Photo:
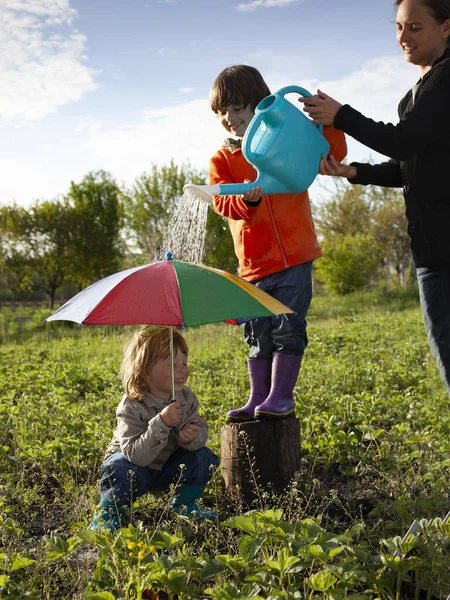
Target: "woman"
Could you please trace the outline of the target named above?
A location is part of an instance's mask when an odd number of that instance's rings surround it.
[[[344,166],[332,157],[321,159],[320,174],[345,177],[353,184],[371,184],[390,187],[403,187],[410,239],[418,279],[421,305],[430,346],[438,364],[441,376],[450,396],[450,179],[448,175],[450,168],[450,0],[395,0],[397,11],[397,38],[407,61],[419,67],[420,79],[399,103],[399,124],[395,125],[377,122],[365,117],[348,105],[343,105],[320,91],[312,98],[302,98],[305,112],[309,113],[314,123],[335,126],[370,148],[392,158],[387,162],[375,165],[356,163]]]

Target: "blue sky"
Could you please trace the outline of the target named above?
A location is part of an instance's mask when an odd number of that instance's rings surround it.
[[[419,76],[415,68],[405,62],[395,39],[393,0],[0,0],[0,205],[14,201],[25,205],[36,199],[52,199],[68,191],[71,180],[78,181],[90,170],[106,169],[120,182],[128,185],[153,163],[188,162],[198,169],[207,170],[208,160],[226,136],[208,107],[208,93],[213,80],[224,67],[238,62],[257,66],[273,91],[284,85],[297,84],[313,91],[319,88],[377,120],[396,121],[398,101]],[[349,139],[349,159],[380,158]],[[331,181],[318,177],[310,195],[320,197]]]

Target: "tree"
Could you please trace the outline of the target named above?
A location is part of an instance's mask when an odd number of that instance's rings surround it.
[[[149,173],[144,173],[136,179],[132,188],[125,200],[125,216],[128,247],[133,256],[132,263],[140,263],[154,260],[160,249],[172,219],[182,207],[184,185],[189,182],[198,185],[205,185],[205,175],[187,165],[176,166],[172,160],[168,165],[162,166],[152,165]],[[214,212],[210,206],[207,217],[204,256],[203,261],[210,265],[234,272],[237,268],[237,260],[234,254],[232,238],[226,220]]]
[[[28,210],[15,204],[0,209],[0,226],[2,234],[2,261],[6,269],[8,286],[16,292],[27,291],[31,289],[34,277],[37,276],[41,286],[49,298],[50,307],[53,308],[56,291],[63,281],[68,273],[70,264],[67,242],[67,232],[70,225],[70,218],[67,210],[62,202],[36,201]]]
[[[372,218],[373,210],[372,198],[368,197],[364,187],[351,185],[338,179],[335,181],[336,187],[336,191],[333,197],[319,206],[315,207],[315,221],[319,236],[325,239],[342,236],[352,236],[363,232],[368,233],[373,230],[373,222]]]
[[[369,195],[373,200],[374,212],[373,210],[374,233],[376,241],[383,250],[383,260],[388,269],[394,272],[398,283],[401,287],[405,287],[407,283],[406,273],[411,263],[410,240],[407,231],[407,222],[405,214],[405,208],[403,195],[399,190],[392,188],[383,188],[371,186],[368,191]]]
[[[119,187],[110,174],[104,171],[89,172],[79,184],[71,182],[69,193],[65,196],[64,200],[70,219],[70,223],[67,233],[67,243],[70,249],[70,275],[80,289],[98,280],[119,270],[124,248],[121,236],[124,212],[123,203],[123,195]]]
[[[170,220],[182,198],[184,185],[189,182],[201,185],[205,183],[205,178],[188,165],[176,166],[172,160],[168,165],[162,166],[152,165],[150,172],[141,174],[135,181],[130,192],[125,196],[125,218],[128,248],[137,258],[140,263],[154,260],[158,250],[161,245]]]
[[[351,186],[340,180],[336,180],[336,193],[334,197],[317,208],[316,224],[323,251],[323,256],[315,265],[318,280],[324,283],[327,290],[336,294],[346,294],[366,286],[381,262],[381,258],[378,245],[375,239],[372,215],[373,208],[364,188],[360,186]]]
[[[227,219],[218,214],[210,207],[207,220],[207,230],[205,244],[204,262],[210,266],[234,273],[238,270],[238,261],[234,251],[234,245]]]
[[[316,223],[318,232],[324,251],[333,253],[335,262],[339,257],[348,264],[344,256],[352,244],[365,256],[362,246],[368,247],[371,241],[374,257],[377,256],[390,279],[394,273],[396,284],[405,285],[406,281],[405,275],[410,262],[409,240],[404,212],[404,202],[400,192],[396,189],[373,186],[363,186],[351,185],[337,178],[335,195],[329,200],[316,207]],[[342,277],[347,270],[338,268],[334,273],[323,265],[320,275],[324,281],[331,276],[334,282],[329,284],[334,288],[346,288],[348,284],[343,281],[341,286],[337,284],[336,278],[340,272]],[[358,238],[352,242],[348,239],[350,236]],[[365,236],[364,244],[361,235]]]

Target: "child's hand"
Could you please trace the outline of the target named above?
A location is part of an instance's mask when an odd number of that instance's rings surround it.
[[[181,421],[181,406],[178,400],[174,402],[172,402],[161,411],[160,415],[163,422],[167,427],[172,427],[178,425]]]
[[[196,439],[199,430],[198,421],[194,420],[183,427],[179,433],[179,437],[181,442],[186,444],[191,442]]]
[[[247,202],[253,203],[257,203],[260,199],[262,195],[263,192],[261,187],[260,186],[256,186],[256,187],[250,190],[243,195],[243,199]]]

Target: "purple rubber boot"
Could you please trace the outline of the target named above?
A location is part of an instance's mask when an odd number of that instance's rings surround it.
[[[259,419],[270,418],[284,418],[290,416],[294,416],[294,407],[293,392],[298,376],[302,359],[302,355],[282,354],[284,353],[273,353],[272,365],[271,386],[270,393],[264,402],[256,407],[255,412],[255,418]]]
[[[270,391],[271,379],[272,357],[254,357],[247,360],[250,383],[251,394],[248,401],[243,407],[229,411],[227,414],[227,422],[240,422],[254,419],[254,412],[256,407],[266,399]]]

